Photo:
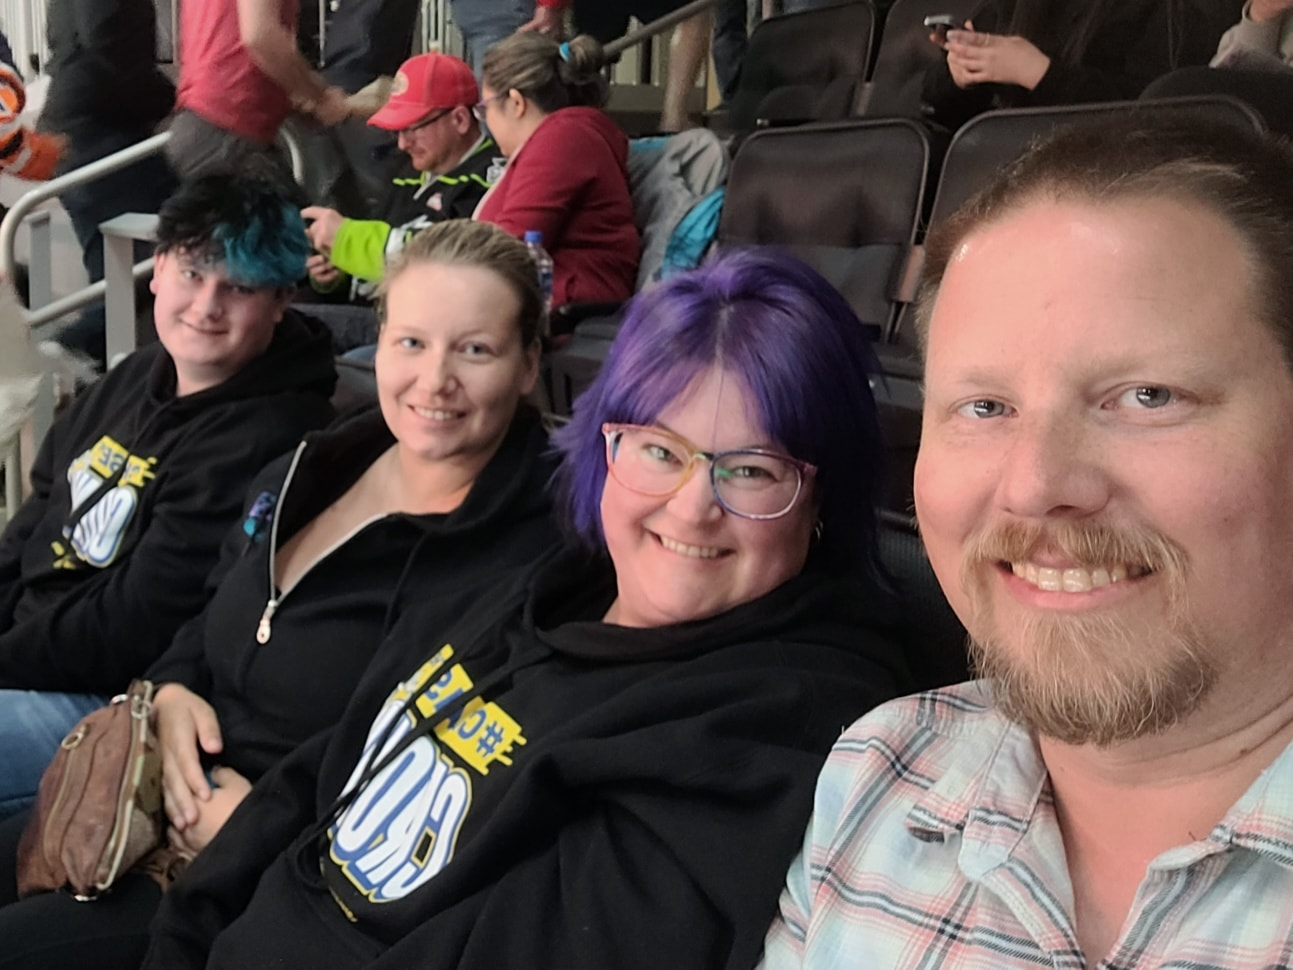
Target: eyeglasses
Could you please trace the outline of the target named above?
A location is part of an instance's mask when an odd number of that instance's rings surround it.
[[[777,519],[791,511],[803,490],[804,481],[815,476],[817,469],[814,465],[764,449],[737,449],[710,453],[701,451],[680,436],[659,428],[606,422],[602,428],[607,447],[607,463],[611,474],[620,485],[638,494],[661,497],[676,494],[691,477],[698,459],[708,461],[710,482],[717,503],[726,511],[740,517],[758,520]]]
[[[431,116],[405,128],[400,130],[397,134],[404,135],[408,135],[427,127],[437,122],[452,112],[453,108],[448,108],[442,110]]]
[[[471,111],[479,123],[486,123],[486,118],[487,106],[492,102],[501,100],[509,96],[506,92],[482,100],[472,106]]]

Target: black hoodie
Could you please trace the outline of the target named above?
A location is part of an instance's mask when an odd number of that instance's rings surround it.
[[[205,603],[204,582],[217,560],[222,539],[239,514],[247,485],[259,470],[332,415],[329,398],[336,380],[328,331],[321,323],[289,311],[278,325],[268,350],[223,383],[195,394],[175,397],[175,366],[160,343],[134,352],[73,403],[45,437],[31,473],[33,492],[0,536],[0,687],[108,694],[121,691],[167,647],[180,625],[198,613]]]
[[[86,123],[105,125],[146,137],[174,107],[175,87],[156,67],[156,10],[151,0],[50,0],[47,11],[50,87],[40,119],[41,129],[62,132],[76,131]]]
[[[265,469],[250,489],[249,513],[226,543],[226,552],[211,581],[219,585],[204,612],[183,627],[169,650],[148,671],[154,682],[179,682],[211,702],[221,725],[223,748],[217,760],[255,781],[276,761],[315,733],[336,723],[381,639],[388,613],[403,591],[421,600],[420,613],[430,625],[433,607],[453,617],[497,577],[533,560],[558,542],[545,486],[555,464],[545,457],[547,439],[536,412],[522,407],[498,450],[459,507],[449,514],[419,515],[391,514],[368,522],[334,547],[283,594],[273,585],[273,553],[340,496],[395,442],[376,406],[328,430],[308,436],[298,449]]]
[[[334,733],[318,735],[265,776],[162,904],[145,967],[297,967],[488,970],[523,967],[599,970],[631,967],[742,968],[753,966],[809,814],[817,771],[841,729],[866,710],[910,687],[900,649],[876,629],[877,599],[854,581],[803,574],[758,599],[708,619],[654,629],[629,629],[600,622],[615,594],[613,573],[604,561],[566,552],[540,565],[528,582],[495,591],[445,634],[425,628],[414,605],[397,621]],[[421,723],[436,724],[369,782],[333,825],[326,825],[332,800],[384,751]]]
[[[1053,59],[1034,90],[1013,83],[981,83],[962,89],[953,82],[945,57],[941,55],[925,74],[922,97],[937,122],[953,131],[971,118],[990,109],[1053,106],[1136,99],[1150,81],[1179,67],[1206,64],[1215,51],[1222,32],[1239,18],[1243,0],[1176,0],[1172,5],[1160,0],[1125,0],[1110,7],[1105,18],[1097,26],[1080,64],[1064,64],[1055,59],[1059,53],[1055,43],[1039,38],[1032,41]],[[983,0],[970,18],[977,32],[1007,34],[1020,3],[1035,3],[1039,0]],[[1067,38],[1079,25],[1086,3],[1054,3],[1052,12],[1058,22],[1053,31],[1056,38]]]

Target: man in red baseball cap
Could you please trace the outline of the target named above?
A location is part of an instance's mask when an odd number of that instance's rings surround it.
[[[453,218],[470,218],[483,195],[500,173],[504,161],[489,136],[483,132],[471,109],[480,98],[476,80],[466,62],[446,54],[428,53],[405,60],[395,76],[387,103],[368,120],[370,125],[397,133],[399,148],[407,154],[417,177],[394,178],[378,220],[349,219],[329,207],[311,206],[302,210],[316,253],[307,264],[316,291],[344,293],[343,287],[350,282],[350,298],[368,299],[384,271],[385,262],[400,250],[411,235],[436,222]]]

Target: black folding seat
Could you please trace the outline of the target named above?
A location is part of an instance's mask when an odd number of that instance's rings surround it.
[[[898,631],[906,649],[908,661],[918,689],[931,689],[964,681],[969,677],[965,630],[948,603],[935,576],[912,517],[881,510],[878,538],[881,563],[898,602]]]
[[[1157,100],[1126,101],[1041,108],[1022,108],[988,112],[973,119],[956,132],[946,154],[930,220],[931,227],[945,219],[1034,143],[1045,139],[1060,129],[1072,125],[1141,114],[1228,125],[1241,129],[1263,131],[1267,130],[1259,114],[1251,107],[1235,98],[1226,96],[1202,96]]]
[[[867,117],[922,117],[921,96],[926,70],[946,55],[928,39],[930,31],[923,24],[924,18],[931,15],[950,14],[962,22],[969,17],[980,0],[896,0],[890,8],[885,19],[871,80],[864,93],[860,113]]]
[[[1142,113],[1232,125],[1240,129],[1265,131],[1265,125],[1256,111],[1237,99],[1225,96],[1201,96],[1158,100],[1127,101],[1054,107],[1008,109],[988,112],[973,119],[957,131],[946,151],[929,221],[931,229],[947,218],[1032,145],[1066,126]],[[909,306],[902,306],[882,357],[888,371],[897,374],[918,374],[917,353]],[[919,274],[922,250],[913,249],[913,265],[908,268],[907,278],[914,281]],[[901,295],[905,300],[914,296],[914,287]]]
[[[758,131],[744,142],[732,164],[717,240],[718,247],[773,246],[794,254],[823,273],[844,295],[875,340],[891,329],[901,274],[917,231],[931,154],[929,135],[923,126],[907,119],[861,120]],[[555,413],[568,413],[569,404],[596,374],[615,329],[615,324],[577,327],[572,340],[551,358],[551,391]]]
[[[958,130],[946,151],[929,222],[931,227],[943,221],[1033,144],[1064,126],[1139,112],[1170,113],[1185,120],[1208,119],[1240,128],[1265,130],[1258,115],[1239,100],[1222,97],[1202,97],[1153,102],[1118,102],[1064,107],[999,110],[980,115]],[[886,391],[884,401],[888,446],[898,465],[891,477],[895,488],[911,480],[907,477],[919,446],[921,369],[911,306],[923,261],[923,248],[912,247],[909,264],[901,275],[904,284],[894,298],[900,303],[893,327],[878,350]],[[901,511],[909,496],[891,492],[887,506]]]
[[[792,253],[820,271],[843,293],[876,340],[890,327],[901,268],[915,239],[931,154],[929,135],[921,125],[906,119],[854,121],[756,132],[742,146],[733,162],[718,235],[719,248],[772,245]]]
[[[797,256],[822,273],[844,295],[875,341],[890,330],[919,223],[932,151],[926,127],[910,119],[877,119],[761,131],[748,138],[733,162],[718,238],[719,247],[774,246]],[[903,512],[909,511],[911,473],[919,431],[919,388],[914,380],[891,379],[874,383],[889,460],[882,505]]]
[[[869,0],[852,0],[841,4],[770,18],[761,22],[752,33],[732,100],[720,126],[741,136],[759,127],[844,119],[853,116],[868,71],[875,22],[874,9]]]
[[[377,401],[377,389],[373,363],[340,358],[335,361],[338,378],[332,399],[332,403],[337,413],[342,414],[371,404]]]
[[[1140,100],[1158,100],[1170,98],[1225,95],[1236,97],[1256,110],[1272,133],[1293,139],[1293,74],[1286,70],[1219,70],[1204,66],[1194,65],[1171,72],[1152,81],[1140,95]]]

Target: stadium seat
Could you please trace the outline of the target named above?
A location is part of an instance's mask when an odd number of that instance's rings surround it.
[[[1061,127],[1141,112],[1179,116],[1182,120],[1204,119],[1245,129],[1266,130],[1258,113],[1238,99],[1225,96],[1196,97],[991,111],[972,119],[955,133],[945,155],[929,222],[931,227],[941,223],[1036,141],[1042,140]],[[894,358],[914,358],[916,350],[909,309],[904,306],[888,339],[893,348],[886,348],[886,359],[892,363],[891,372],[906,373]]]
[[[924,77],[928,68],[944,56],[940,49],[928,40],[929,30],[922,24],[926,16],[949,13],[961,20],[968,18],[979,0],[896,0],[886,15],[871,80],[863,96],[860,113],[867,117],[922,117],[921,97]]]
[[[371,362],[337,359],[335,363],[338,379],[332,399],[333,407],[339,415],[370,405],[378,400],[374,366]]]
[[[1153,81],[1140,96],[1140,100],[1159,100],[1172,98],[1223,95],[1237,98],[1256,110],[1270,132],[1293,139],[1293,74],[1288,71],[1257,70],[1219,70],[1201,66],[1190,66],[1169,73]]]
[[[1158,100],[1129,101],[1042,108],[1025,108],[988,112],[973,119],[957,131],[948,148],[931,216],[931,225],[937,224],[957,209],[1004,167],[1018,157],[1033,143],[1044,139],[1059,129],[1074,124],[1116,118],[1131,113],[1153,112],[1155,116],[1178,116],[1182,121],[1199,120],[1265,132],[1265,125],[1256,111],[1236,98],[1224,96],[1204,96]]]
[[[746,140],[734,159],[718,236],[719,247],[775,246],[791,252],[819,270],[841,291],[877,340],[891,325],[900,273],[917,231],[931,154],[929,134],[922,125],[906,119],[856,121],[757,132]]]
[[[878,538],[881,563],[896,594],[898,605],[898,631],[907,651],[907,658],[918,689],[924,690],[961,682],[969,677],[965,630],[948,603],[933,572],[912,517],[881,511]]]
[[[856,107],[868,70],[875,20],[874,8],[868,0],[854,1],[766,19],[752,33],[734,94],[721,126],[741,136],[760,127],[846,119],[856,114]]]
[[[841,291],[875,341],[890,329],[904,282],[902,277],[919,225],[932,151],[929,131],[918,122],[907,119],[853,121],[756,132],[743,144],[733,163],[718,239],[719,249],[747,246],[775,246],[799,257],[818,270]],[[917,381],[890,376],[873,382],[888,459],[883,485],[882,506],[903,513],[910,512],[911,476],[919,434],[920,393]]]

